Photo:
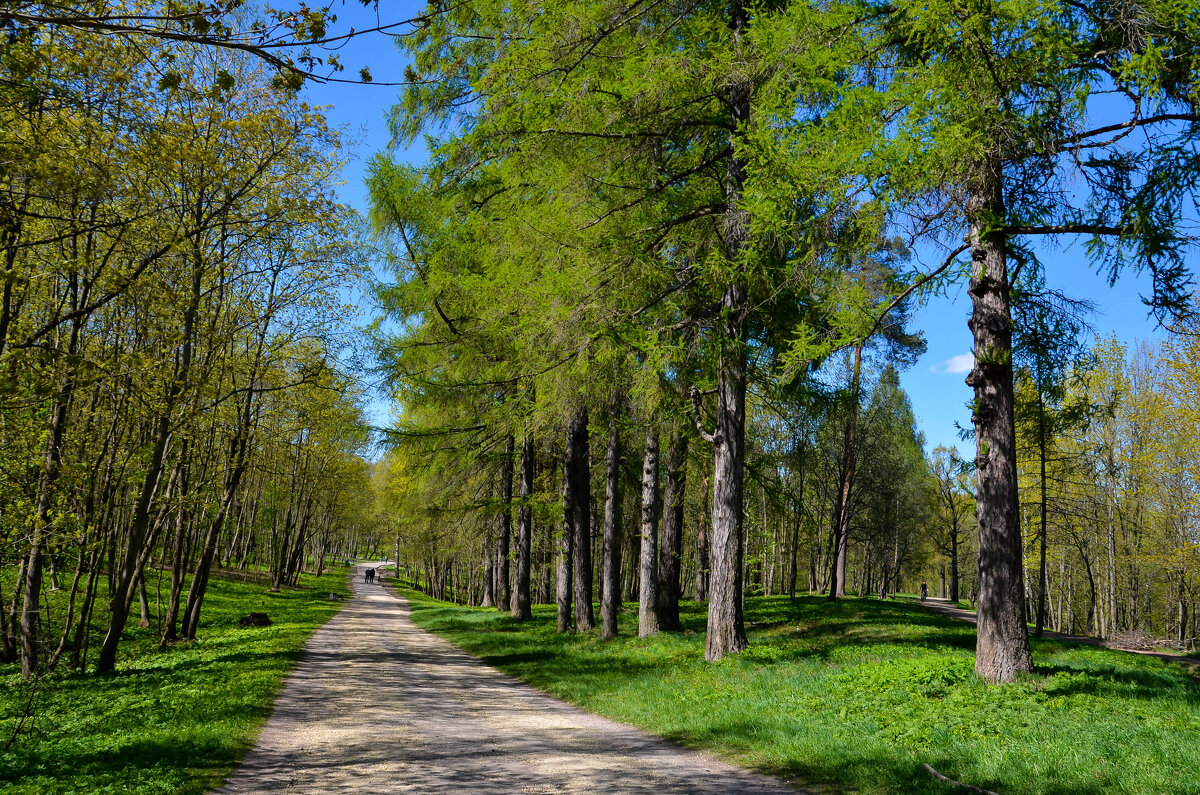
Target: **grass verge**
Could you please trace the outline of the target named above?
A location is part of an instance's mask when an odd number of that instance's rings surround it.
[[[0,793],[204,793],[221,784],[256,738],[285,679],[298,660],[306,640],[339,609],[342,603],[327,601],[329,591],[345,591],[349,570],[339,566],[319,578],[304,576],[301,588],[268,594],[266,585],[213,577],[206,594],[197,641],[159,651],[155,629],[139,629],[135,617],[123,636],[117,674],[108,677],[74,673],[56,673],[40,681],[25,728],[6,751],[0,751]],[[17,665],[0,666],[0,750],[8,742],[29,701],[30,688],[22,682]],[[250,612],[267,612],[273,623],[268,628],[237,627],[237,619]]]
[[[1200,680],[1179,663],[1065,642],[1034,641],[1036,673],[1010,685],[987,687],[973,675],[974,627],[907,603],[850,598],[832,604],[819,597],[746,599],[750,649],[715,665],[703,662],[705,605],[684,604],[683,631],[636,639],[636,610],[622,611],[619,639],[605,643],[594,633],[561,636],[554,631],[554,606],[537,606],[532,623],[519,623],[493,609],[457,607],[408,591],[415,621],[506,672],[581,707],[802,786],[865,792],[948,792],[950,788],[933,780],[921,767],[926,762],[951,778],[1004,793],[1200,793]]]

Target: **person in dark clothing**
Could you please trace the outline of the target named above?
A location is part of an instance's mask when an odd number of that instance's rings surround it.
[[[922,602],[925,602],[928,596],[928,587],[926,582],[922,582],[920,588],[920,597]]]

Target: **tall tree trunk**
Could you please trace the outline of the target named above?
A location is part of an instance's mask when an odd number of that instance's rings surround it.
[[[62,446],[67,422],[67,412],[74,390],[72,372],[69,365],[61,379],[52,412],[44,463],[38,490],[38,498],[29,552],[24,565],[24,590],[20,616],[20,651],[22,675],[27,681],[37,673],[41,627],[40,617],[42,574],[46,545],[50,534],[53,494],[61,469]],[[67,348],[68,358],[76,353],[82,322],[81,318],[72,322]]]
[[[593,602],[593,571],[591,545],[591,506],[590,459],[588,427],[588,412],[586,408],[580,408],[569,421],[568,436],[568,464],[571,480],[571,522],[573,557],[574,629],[580,632],[592,630],[595,626]]]
[[[485,607],[494,607],[496,603],[494,595],[495,581],[495,574],[494,567],[496,558],[494,544],[494,538],[490,518],[485,524],[484,551],[484,568],[483,585],[480,606]],[[499,515],[496,519],[498,524]]]
[[[497,540],[494,571],[495,581],[495,600],[497,608],[503,611],[510,608],[510,569],[509,560],[512,531],[512,505],[515,441],[513,434],[509,434],[506,441],[505,453],[501,469],[501,504],[502,510],[499,527],[499,536]]]
[[[803,479],[801,479],[800,492],[795,499],[792,515],[792,523],[790,539],[790,557],[788,599],[795,599],[798,579],[798,567],[799,561],[798,557],[799,535],[801,520],[799,505],[803,502]]]
[[[643,462],[641,520],[641,535],[639,575],[639,637],[646,637],[659,631],[657,607],[657,582],[658,566],[657,562],[659,505],[658,500],[658,440],[657,429],[652,419],[646,432]]]
[[[164,410],[157,421],[156,440],[140,495],[135,505],[133,519],[126,535],[125,548],[110,597],[108,628],[98,654],[96,672],[102,674],[111,672],[115,667],[117,648],[126,623],[145,560],[144,553],[151,522],[151,509],[158,490],[169,442],[172,435],[171,420],[168,411]]]
[[[740,206],[746,178],[746,162],[735,153],[727,159],[724,190],[725,208],[722,224],[724,250],[734,269],[724,287],[721,302],[722,329],[718,359],[716,429],[712,435],[714,447],[713,506],[708,616],[705,657],[710,662],[747,648],[743,614],[742,561],[744,521],[743,486],[745,452],[745,409],[747,354],[745,343],[746,320],[750,305],[741,265],[748,240],[749,214]],[[750,118],[751,86],[747,77],[733,81],[728,90],[733,143],[740,139]],[[750,15],[745,4],[736,0],[731,8],[730,29],[735,51],[741,49]]]
[[[572,493],[574,482],[571,473],[569,434],[567,452],[563,459],[563,473],[562,500],[563,520],[557,546],[556,596],[557,614],[556,628],[559,633],[569,632],[573,627],[571,606],[573,587],[572,577],[574,536],[573,515],[574,497]]]
[[[521,501],[518,511],[516,568],[515,585],[511,598],[511,616],[519,620],[528,620],[532,618],[530,584],[532,532],[532,511],[530,503],[533,491],[535,452],[532,436],[527,431],[523,440],[521,463],[520,497]]]
[[[1104,593],[1104,619],[1100,624],[1098,634],[1102,637],[1111,637],[1118,631],[1117,604],[1117,568],[1116,564],[1115,517],[1114,496],[1109,496],[1107,508],[1107,532],[1106,541],[1107,561],[1106,574],[1103,581]],[[1116,469],[1113,463],[1112,468]]]
[[[1012,361],[1012,324],[1004,234],[991,230],[1004,215],[1000,162],[992,160],[979,164],[968,206],[972,267],[969,291],[972,301],[972,314],[969,325],[973,334],[976,362],[966,382],[974,388],[973,419],[976,428],[977,512],[979,531],[979,584],[976,671],[986,682],[997,683],[1012,681],[1017,674],[1033,670],[1025,617],[1026,609],[1022,578],[1022,542],[1017,488]]]
[[[167,450],[173,431],[173,412],[189,376],[194,344],[194,329],[202,295],[203,279],[202,256],[196,247],[193,257],[191,287],[189,302],[185,310],[181,330],[181,343],[171,381],[166,385],[163,405],[158,418],[155,445],[147,470],[141,494],[136,504],[116,587],[111,596],[109,626],[97,657],[97,673],[107,673],[115,668],[117,646],[127,621],[135,584],[141,577],[147,556],[144,552],[150,530],[151,509],[164,470]]]
[[[1040,385],[1038,386],[1039,450],[1040,482],[1040,507],[1038,593],[1036,610],[1035,633],[1036,637],[1042,637],[1045,625],[1047,577],[1047,508],[1046,457],[1046,437],[1047,433],[1044,403]]]
[[[843,453],[837,497],[834,514],[834,551],[830,576],[830,587],[829,598],[832,600],[845,595],[847,554],[850,513],[850,502],[857,456],[856,439],[859,410],[862,351],[862,342],[854,348],[848,415],[843,431]]]
[[[659,554],[657,607],[659,628],[663,630],[680,630],[679,605],[681,590],[682,544],[686,479],[686,463],[688,439],[677,421],[673,427],[667,454],[661,540]]]
[[[601,597],[601,637],[606,640],[614,638],[618,633],[618,616],[621,604],[621,514],[622,508],[620,490],[620,437],[618,423],[618,409],[615,404],[610,414],[606,455],[606,478]]]
[[[247,465],[248,452],[254,391],[252,387],[255,375],[251,374],[238,427],[230,444],[229,465],[223,486],[222,496],[216,514],[209,523],[188,592],[181,631],[182,637],[188,640],[194,639],[198,629],[199,617],[219,536],[232,506]]]
[[[794,600],[796,593],[798,570],[798,557],[799,533],[802,522],[806,475],[805,458],[805,449],[802,442],[798,455],[799,483],[793,503],[793,522],[791,540],[791,559],[789,593],[789,598]]]

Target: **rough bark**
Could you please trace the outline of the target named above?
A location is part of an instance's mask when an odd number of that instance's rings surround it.
[[[588,428],[588,410],[582,407],[570,418],[568,431],[569,459],[568,465],[571,481],[571,521],[573,564],[574,625],[576,631],[588,631],[595,627],[593,600],[593,577],[591,531],[590,458]]]
[[[743,614],[742,572],[743,534],[743,484],[745,453],[745,407],[747,354],[745,346],[746,319],[750,306],[740,262],[747,244],[748,215],[740,206],[746,178],[746,162],[734,153],[727,160],[724,189],[725,209],[721,223],[725,253],[734,268],[723,289],[721,301],[721,334],[717,373],[716,427],[713,435],[714,453],[713,508],[710,560],[709,605],[706,639],[706,660],[715,661],[747,648]],[[733,139],[739,138],[750,117],[751,85],[745,77],[733,81],[728,90]],[[731,9],[730,28],[734,51],[741,47],[749,22],[749,12],[744,4],[736,1]]]
[[[639,565],[639,637],[646,637],[659,631],[657,607],[658,535],[659,502],[658,495],[658,459],[659,455],[657,430],[652,421],[646,433],[643,460],[641,517],[641,539]]]
[[[657,607],[659,628],[663,630],[680,630],[679,605],[681,590],[682,537],[686,480],[686,462],[688,439],[677,422],[670,438],[666,461],[664,495],[658,569],[658,584]]]
[[[1012,681],[1017,674],[1033,670],[1026,622],[1026,608],[1022,574],[1022,544],[1017,486],[1012,361],[1012,325],[1004,234],[991,230],[1004,216],[1000,163],[991,161],[979,164],[967,210],[970,226],[972,274],[968,291],[973,302],[969,326],[973,334],[976,363],[966,382],[974,388],[973,419],[976,431],[977,511],[979,530],[979,582],[976,671],[986,682],[997,683]]]
[[[618,615],[621,604],[621,522],[620,463],[621,454],[617,412],[614,408],[609,420],[606,460],[606,478],[601,597],[601,637],[606,640],[616,637],[618,633]]]
[[[535,449],[532,438],[527,432],[523,440],[521,466],[520,497],[521,501],[518,511],[516,566],[515,585],[512,592],[510,609],[512,617],[522,621],[532,619],[530,584],[531,565],[532,513],[530,502],[533,490]]]

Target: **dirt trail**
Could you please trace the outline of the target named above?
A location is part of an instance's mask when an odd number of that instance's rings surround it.
[[[257,743],[220,793],[341,793],[345,792],[484,793],[772,793],[796,792],[776,780],[737,769],[702,754],[685,750],[635,729],[579,710],[491,668],[447,642],[413,625],[407,602],[363,581],[361,567],[355,575],[353,601],[312,637]]]
[[[1113,650],[1150,656],[1169,661],[1182,663],[1186,666],[1194,666],[1200,664],[1200,657],[1162,652],[1152,650],[1131,648],[1109,644],[1104,639],[1088,636],[1079,636],[1056,632],[1046,629],[1043,633],[1043,638],[1070,642],[1106,648]],[[916,604],[943,615],[976,624],[977,618],[975,611],[954,606],[948,600],[931,597],[926,602],[912,601]],[[1030,637],[1034,637],[1031,630]]]

